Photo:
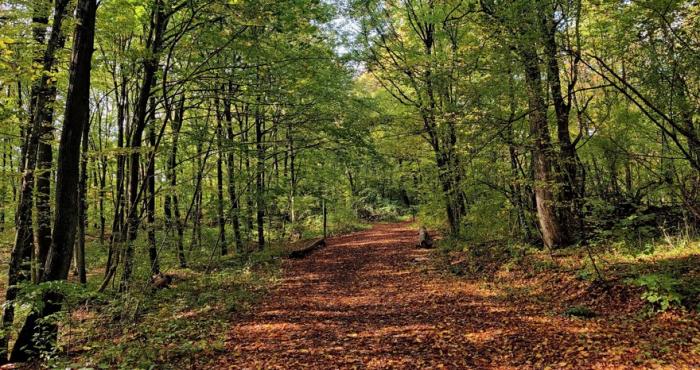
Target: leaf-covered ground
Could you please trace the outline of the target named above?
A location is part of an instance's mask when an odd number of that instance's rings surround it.
[[[225,354],[209,363],[209,367],[238,369],[305,368],[595,368],[601,369],[650,367],[671,368],[700,368],[700,321],[697,314],[673,311],[651,317],[643,315],[637,310],[609,308],[601,299],[596,300],[597,317],[588,320],[564,316],[556,296],[527,294],[527,281],[520,291],[511,284],[503,287],[482,281],[456,278],[430,268],[432,262],[427,251],[415,249],[416,231],[408,224],[380,224],[369,230],[330,239],[329,246],[304,259],[285,262],[284,281],[252,310],[233,322]],[[626,297],[612,294],[617,301]]]

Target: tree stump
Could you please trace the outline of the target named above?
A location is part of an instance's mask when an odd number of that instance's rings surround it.
[[[425,227],[421,226],[419,229],[419,242],[417,246],[417,247],[422,248],[428,248],[426,249],[432,248],[434,244],[432,238]]]

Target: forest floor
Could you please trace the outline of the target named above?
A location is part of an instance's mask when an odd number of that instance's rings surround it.
[[[542,271],[536,275],[519,275],[498,281],[454,276],[438,266],[439,253],[415,248],[418,232],[408,223],[374,225],[372,229],[329,239],[328,246],[301,260],[285,260],[283,281],[256,305],[233,321],[224,354],[208,363],[207,367],[244,369],[273,368],[538,368],[700,368],[700,323],[697,313],[685,310],[669,310],[661,314],[645,315],[637,291],[618,286],[602,288],[572,279],[572,272]],[[587,319],[566,316],[564,310],[577,302],[592,303],[597,316]]]

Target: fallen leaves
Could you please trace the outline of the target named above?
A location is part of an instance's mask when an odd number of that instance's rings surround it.
[[[328,246],[305,260],[285,262],[286,277],[282,284],[249,314],[234,322],[229,340],[230,352],[216,361],[216,367],[241,369],[336,368],[447,368],[549,368],[553,369],[659,367],[689,368],[700,365],[699,341],[700,323],[692,318],[664,316],[638,321],[634,315],[605,316],[589,320],[571,319],[555,313],[556,297],[532,300],[525,282],[505,300],[497,291],[498,287],[481,282],[456,279],[425,270],[422,265],[428,263],[423,252],[414,248],[415,231],[406,224],[381,224],[371,230],[331,239]],[[555,284],[569,284],[570,279],[561,274]],[[625,296],[621,293],[612,297],[620,302]],[[264,332],[253,328],[265,327]]]

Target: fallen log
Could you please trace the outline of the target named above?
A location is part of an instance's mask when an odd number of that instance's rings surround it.
[[[324,238],[321,238],[314,241],[302,248],[294,250],[289,253],[288,257],[294,259],[301,259],[306,257],[312,253],[316,250],[321,248],[325,246],[326,242]]]

